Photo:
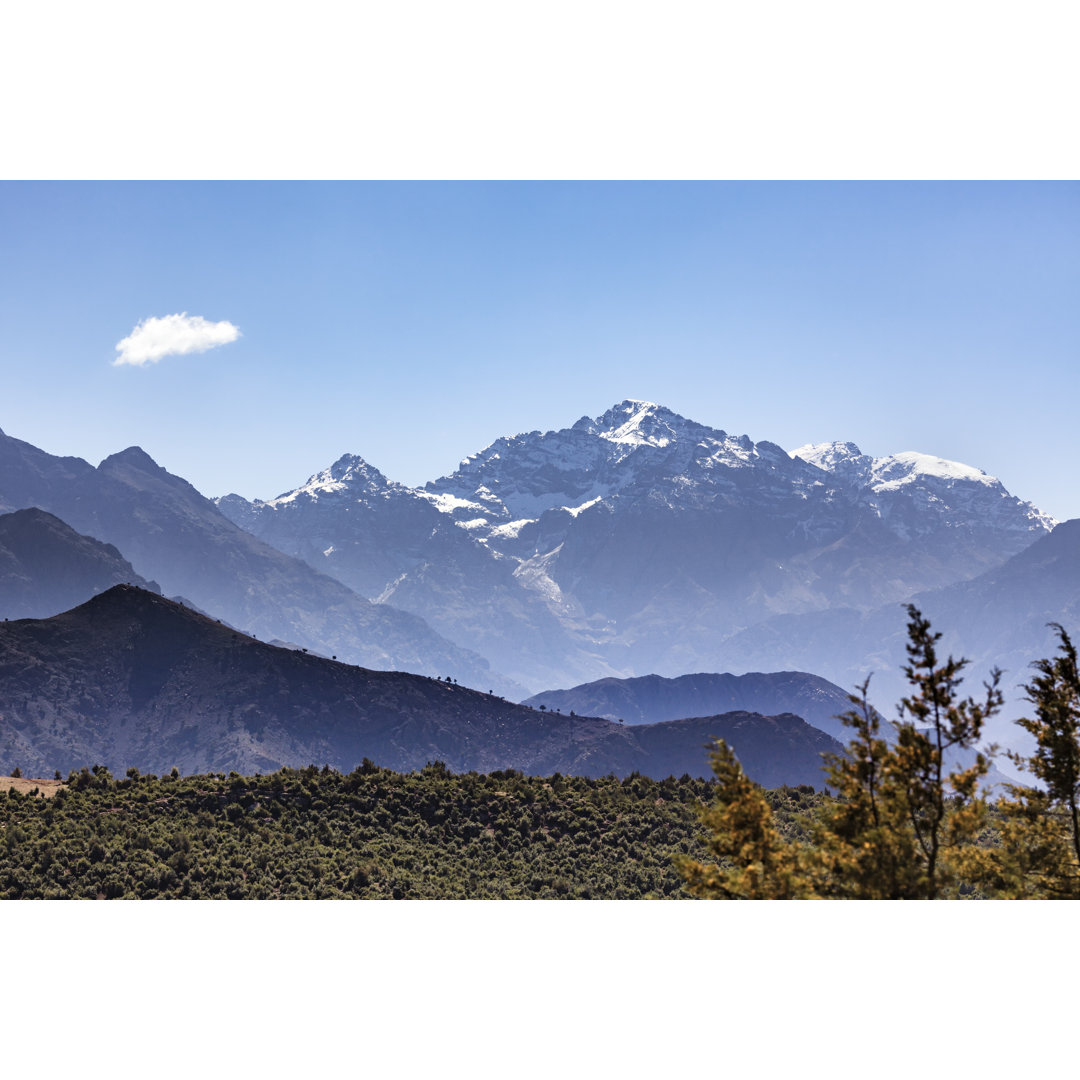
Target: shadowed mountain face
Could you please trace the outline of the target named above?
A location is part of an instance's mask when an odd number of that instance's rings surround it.
[[[519,686],[493,673],[484,659],[444,639],[416,615],[369,602],[335,580],[264,543],[230,521],[191,485],[158,466],[138,447],[106,458],[97,469],[77,458],[56,458],[28,444],[0,434],[0,510],[37,506],[63,519],[74,528],[117,547],[141,575],[154,578],[168,594],[188,597],[196,606],[263,638],[294,641],[319,652],[375,667],[452,675],[463,682],[519,697]]]
[[[727,637],[776,616],[843,608],[864,611],[973,576],[1004,561],[1046,533],[1053,522],[978,469],[912,451],[874,459],[849,443],[822,444],[787,453],[777,445],[707,427],[651,403],[627,400],[595,418],[583,417],[570,428],[505,437],[463,461],[455,472],[414,490],[389,481],[361,459],[349,455],[277,500],[249,503],[234,494],[218,502],[224,512],[258,536],[370,595],[421,614],[442,633],[482,653],[532,689],[609,676],[718,669]]]
[[[836,717],[852,708],[846,691],[820,677],[802,672],[787,671],[774,673],[722,674],[693,674],[670,679],[654,675],[629,679],[605,679],[566,690],[547,691],[526,700],[526,704],[622,720],[630,724],[644,724],[737,711],[755,712],[767,715],[791,712],[843,742],[850,738],[850,732]]]
[[[18,765],[25,772],[48,775],[99,762],[118,772],[132,766],[144,771],[260,771],[316,763],[351,771],[365,756],[382,766],[408,771],[440,759],[455,771],[515,768],[534,774],[624,775],[636,769],[647,775],[709,775],[705,743],[713,736],[727,737],[750,775],[766,785],[822,782],[820,752],[840,749],[832,739],[795,716],[764,717],[744,712],[633,728],[603,719],[553,714],[426,677],[359,668],[258,642],[177,604],[136,588],[119,585],[76,609],[50,619],[0,622],[0,772]]]
[[[155,592],[161,592],[157,584],[141,578],[115,547],[77,533],[61,520],[39,509],[31,508],[0,516],[0,618],[42,618],[64,611],[117,584],[130,583]]]
[[[1075,640],[1080,640],[1080,519],[1060,523],[1054,530],[1002,564],[969,581],[918,594],[911,600],[943,635],[937,652],[971,659],[963,688],[976,697],[992,666],[1003,668],[1007,705],[1001,719],[992,724],[988,737],[1011,747],[1027,747],[1026,739],[1011,721],[1030,709],[1017,687],[1031,678],[1030,662],[1056,653],[1057,640],[1048,623],[1061,623]],[[894,715],[893,705],[908,689],[900,670],[905,661],[906,615],[899,603],[864,612],[843,610],[774,618],[734,636],[725,645],[724,660],[733,666],[770,662],[811,668],[838,682],[853,686],[872,674],[871,697],[886,717]]]

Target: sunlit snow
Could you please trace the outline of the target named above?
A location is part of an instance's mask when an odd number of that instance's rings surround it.
[[[537,519],[529,518],[520,519],[494,527],[490,531],[490,536],[495,538],[506,539],[516,539],[525,526],[533,523]]]
[[[920,477],[929,476],[952,480],[965,480],[990,486],[998,483],[997,479],[976,468],[957,462],[917,452],[909,451],[899,453],[889,457],[875,460],[872,473],[874,490],[889,490],[914,482]]]
[[[566,506],[559,508],[567,512],[575,518],[588,508],[602,501],[603,496],[599,495],[575,507]]]
[[[458,509],[466,509],[484,511],[484,507],[479,503],[447,493],[436,493],[417,489],[416,494],[432,503],[442,513],[451,514]]]

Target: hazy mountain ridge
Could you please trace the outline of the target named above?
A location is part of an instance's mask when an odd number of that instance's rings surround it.
[[[96,469],[78,458],[56,458],[27,443],[0,434],[0,509],[39,506],[83,533],[115,546],[143,577],[153,577],[167,593],[186,596],[203,609],[261,637],[293,640],[323,653],[378,667],[451,674],[466,682],[517,695],[517,685],[493,672],[484,659],[444,639],[415,614],[368,602],[336,580],[283,553],[234,524],[188,482],[161,469],[141,448],[133,447],[105,459]]]
[[[832,739],[794,716],[765,717],[744,713],[632,728],[599,718],[559,716],[422,676],[364,669],[261,643],[156,595],[119,585],[78,608],[47,620],[21,620],[0,624],[0,769],[50,773],[101,762],[119,773],[131,766],[160,773],[175,765],[185,772],[227,771],[252,772],[315,762],[349,772],[365,757],[403,772],[440,759],[456,772],[513,768],[539,775],[558,771],[590,776],[641,773],[709,775],[704,744],[714,735],[728,738],[750,774],[765,784],[821,783],[820,753],[840,748]]]
[[[547,691],[526,700],[525,704],[622,720],[631,724],[648,724],[695,716],[737,711],[748,711],[766,714],[792,713],[845,743],[851,734],[836,717],[851,708],[846,690],[818,676],[798,671],[770,672],[689,674],[670,679],[655,675],[626,679],[608,678],[568,689]]]
[[[117,584],[129,583],[160,594],[158,583],[142,579],[115,547],[76,532],[55,516],[36,508],[29,508],[0,516],[0,618],[41,618],[60,613]]]
[[[972,579],[915,595],[911,600],[943,635],[938,652],[971,659],[964,687],[976,696],[992,665],[1003,668],[1007,703],[1003,718],[993,725],[989,736],[1012,746],[1024,741],[1011,720],[1029,709],[1017,687],[1031,677],[1030,662],[1056,653],[1058,641],[1048,623],[1061,623],[1077,638],[1080,627],[1080,519],[1059,523],[1053,531],[1001,564]],[[908,690],[899,669],[905,661],[906,615],[900,604],[891,604],[865,612],[847,609],[777,617],[743,631],[726,641],[725,662],[734,667],[760,664],[764,658],[780,666],[807,667],[843,685],[855,685],[871,674],[871,697],[891,717],[893,704]]]
[[[845,608],[865,611],[970,577],[1001,563],[1046,532],[1052,520],[1008,493],[997,480],[972,467],[910,452],[872,460],[851,444],[824,444],[789,453],[773,443],[729,435],[650,403],[626,400],[596,418],[583,417],[568,429],[504,437],[464,460],[454,473],[414,490],[393,483],[360,459],[349,455],[296,490],[264,503],[248,503],[234,495],[218,501],[222,510],[258,536],[384,602],[420,613],[448,637],[475,648],[533,690],[581,679],[715,669],[725,662],[725,640],[774,616]]]

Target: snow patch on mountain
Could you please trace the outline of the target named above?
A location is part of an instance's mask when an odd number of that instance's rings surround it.
[[[482,511],[486,508],[476,501],[462,498],[448,493],[437,493],[421,490],[416,490],[416,494],[430,502],[441,512],[452,515],[456,510],[465,509],[472,511]]]
[[[673,419],[681,419],[654,403],[627,399],[607,414],[616,416],[628,413],[624,422],[614,429],[595,431],[599,436],[613,443],[621,443],[634,446],[645,445],[661,447],[668,446],[678,436],[678,432],[667,420],[668,415]]]
[[[536,519],[524,518],[493,527],[490,531],[490,536],[499,539],[515,539],[519,536],[521,531],[525,526],[533,524]]]
[[[867,455],[863,455],[858,446],[851,442],[838,442],[807,444],[789,452],[792,458],[798,458],[828,472],[834,472],[865,464],[868,469],[873,460]]]
[[[575,518],[583,512],[593,506],[602,501],[602,496],[597,496],[577,506],[572,507],[566,506],[559,508],[565,511]]]
[[[978,483],[990,487],[1001,484],[996,478],[975,467],[933,455],[912,451],[907,451],[879,458],[863,454],[855,444],[850,442],[831,442],[833,443],[808,444],[790,452],[791,458],[799,458],[827,471],[849,476],[857,474],[860,480],[875,491],[894,490],[927,478]]]
[[[514,576],[523,586],[540,595],[552,607],[564,605],[563,591],[550,575],[549,570],[556,561],[562,546],[561,544],[552,551],[544,555],[540,555],[521,563],[514,571]]]

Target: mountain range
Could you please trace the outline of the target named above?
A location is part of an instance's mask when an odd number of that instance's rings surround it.
[[[0,512],[36,507],[51,513],[78,532],[114,546],[142,577],[156,581],[166,594],[183,596],[202,609],[262,638],[294,641],[326,655],[338,655],[352,663],[431,674],[449,674],[470,684],[517,696],[521,688],[492,670],[485,659],[445,639],[416,615],[371,601],[239,528],[185,480],[169,473],[135,446],[105,459],[97,468],[79,458],[57,457],[0,432]]]
[[[845,441],[810,445],[792,451],[696,423],[651,403],[628,400],[561,430],[502,437],[442,478],[415,488],[396,483],[352,453],[274,500],[208,499],[134,446],[93,466],[81,459],[56,457],[0,432],[0,614],[9,619],[53,616],[122,582],[184,601],[191,618],[204,611],[221,633],[294,644],[271,651],[264,670],[327,658],[338,670],[409,671],[433,686],[490,691],[464,700],[505,706],[534,692],[526,712],[562,724],[558,710],[610,718],[591,765],[580,755],[533,750],[520,759],[533,767],[628,769],[659,738],[652,767],[659,768],[674,736],[649,733],[655,724],[682,724],[702,761],[701,720],[718,714],[795,715],[843,738],[834,714],[847,708],[845,692],[873,672],[871,696],[886,717],[903,691],[904,602],[915,602],[945,634],[942,647],[973,658],[972,677],[999,663],[1021,681],[1031,660],[1054,651],[1050,620],[1074,627],[1080,612],[1080,522],[1056,523],[978,469],[913,450],[875,459]],[[229,761],[279,760],[330,745],[302,734],[315,720],[300,711],[286,741],[248,752],[200,729]],[[429,740],[413,747],[421,756],[436,746],[446,762],[509,760]],[[48,730],[49,704],[39,694],[33,739],[13,742],[27,755]],[[404,737],[372,745],[401,762],[414,760]],[[135,699],[106,714],[137,726],[141,707]],[[71,719],[66,735],[78,742],[77,707],[61,694]],[[193,750],[185,765],[207,767]],[[497,742],[498,724],[482,731]]]
[[[1055,522],[978,469],[911,451],[875,460],[850,443],[819,444],[787,453],[777,445],[707,427],[651,403],[626,400],[596,418],[584,417],[567,429],[502,438],[462,462],[454,473],[416,489],[394,483],[354,454],[345,456],[305,484],[270,501],[249,501],[233,494],[216,501],[220,509],[243,528],[369,597],[421,615],[444,636],[486,656],[493,666],[534,691],[602,678],[730,669],[728,641],[778,616],[845,610],[868,612],[997,567],[1049,532]],[[775,670],[778,663],[754,660],[760,670]]]
[[[439,759],[456,772],[513,768],[532,774],[626,775],[635,770],[652,776],[709,775],[705,745],[716,735],[729,740],[749,774],[763,784],[822,784],[821,752],[839,752],[840,744],[795,715],[764,716],[744,711],[632,728],[603,718],[565,715],[526,706],[430,677],[367,669],[260,642],[166,598],[133,586],[118,585],[67,613],[46,619],[0,622],[0,772],[16,766],[38,776],[98,763],[119,772],[132,767],[161,774],[174,766],[184,773],[234,770],[245,773],[318,763],[349,772],[365,758],[397,771],[411,771]]]

